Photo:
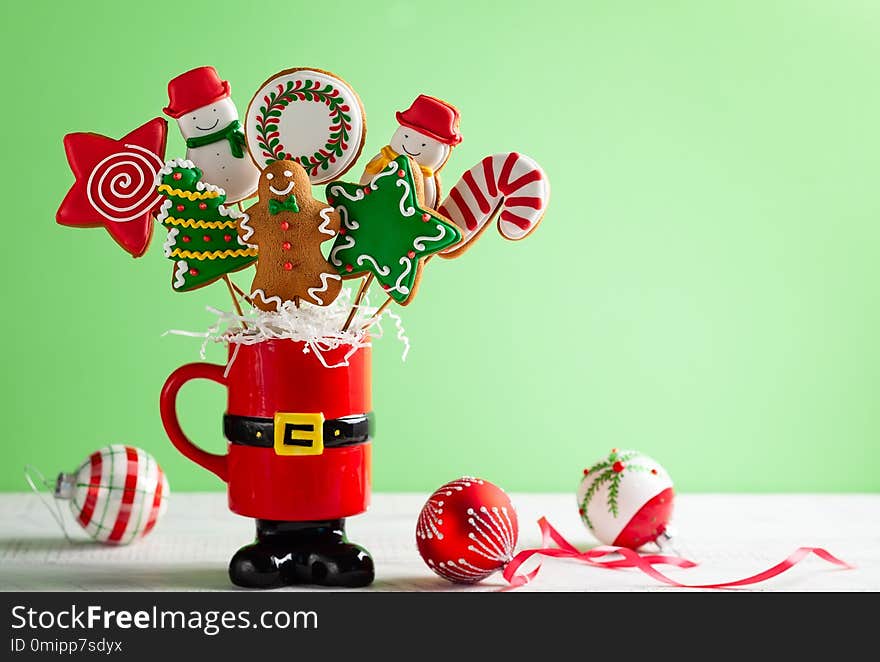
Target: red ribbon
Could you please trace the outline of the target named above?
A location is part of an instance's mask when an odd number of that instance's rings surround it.
[[[601,546],[581,552],[565,539],[543,516],[538,522],[542,535],[542,548],[520,551],[504,569],[503,575],[513,589],[532,581],[540,569],[540,565],[528,574],[516,575],[517,571],[527,560],[536,555],[554,558],[569,558],[591,566],[612,569],[634,567],[656,580],[673,586],[685,588],[730,588],[759,583],[786,572],[812,553],[826,561],[846,569],[854,569],[852,565],[836,557],[823,548],[811,547],[801,547],[781,562],[764,571],[740,580],[711,584],[684,584],[664,575],[654,565],[669,565],[682,568],[691,568],[697,566],[695,562],[676,556],[650,554],[642,555],[628,548],[612,546]],[[602,559],[616,554],[623,558]]]

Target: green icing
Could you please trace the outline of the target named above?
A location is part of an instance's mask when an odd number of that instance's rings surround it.
[[[161,183],[165,184],[174,189],[179,189],[187,191],[196,191],[196,185],[201,179],[203,175],[202,171],[196,167],[188,168],[174,167],[171,172],[162,176]],[[180,175],[179,179],[175,179],[175,175]]]
[[[273,198],[269,200],[268,208],[271,215],[275,215],[283,211],[289,211],[293,213],[297,213],[300,211],[295,194],[290,194],[285,201],[278,200]]]
[[[245,138],[240,121],[236,120],[220,130],[206,135],[193,137],[186,139],[186,146],[191,149],[200,147],[224,140],[228,141],[232,155],[236,158],[244,158]]]
[[[389,296],[399,304],[408,304],[419,270],[419,261],[456,244],[462,239],[458,228],[441,217],[433,210],[421,207],[416,199],[415,184],[409,160],[406,156],[399,156],[365,186],[337,181],[327,185],[325,191],[327,200],[342,215],[342,227],[330,252],[330,261],[344,277],[372,273]]]
[[[177,231],[176,235],[164,243],[165,255],[175,263],[172,279],[172,287],[175,291],[184,292],[207,285],[226,274],[242,269],[256,262],[256,256],[246,255],[233,256],[232,252],[248,248],[238,240],[236,220],[220,212],[226,210],[224,193],[212,198],[191,200],[181,195],[174,195],[163,189],[160,193],[165,199],[158,218],[170,233]],[[162,176],[161,183],[184,192],[201,193],[196,185],[201,181],[202,173],[198,168],[187,168],[177,166],[168,174]],[[229,251],[228,257],[221,254],[213,259],[176,256],[175,250],[198,252]],[[187,226],[171,223],[169,219],[195,221]],[[223,227],[207,227],[211,223],[222,223]],[[175,180],[175,173],[181,176]]]

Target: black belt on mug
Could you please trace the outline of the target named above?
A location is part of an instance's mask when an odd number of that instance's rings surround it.
[[[321,455],[326,448],[335,448],[361,444],[371,440],[374,433],[374,417],[372,412],[325,420],[322,413],[298,413],[278,412],[272,419],[224,414],[224,433],[227,440],[234,444],[270,448],[274,448],[277,455]]]

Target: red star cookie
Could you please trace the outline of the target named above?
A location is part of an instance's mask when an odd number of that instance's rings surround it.
[[[145,253],[151,238],[153,225],[152,220],[163,198],[156,191],[156,176],[164,164],[167,130],[167,122],[161,118],[154,118],[117,141],[96,133],[71,133],[64,136],[64,147],[75,181],[56,213],[56,220],[59,224],[77,227],[105,227],[113,239],[124,249],[135,257],[139,257]]]

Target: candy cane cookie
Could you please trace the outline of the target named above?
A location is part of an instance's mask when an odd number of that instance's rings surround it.
[[[521,240],[533,232],[542,219],[548,204],[550,195],[550,186],[548,178],[540,166],[530,157],[514,152],[507,152],[487,156],[466,172],[450,191],[438,210],[443,215],[450,219],[462,230],[463,238],[461,243],[440,254],[443,258],[454,258],[464,253],[498,215],[498,232],[508,240]]]

